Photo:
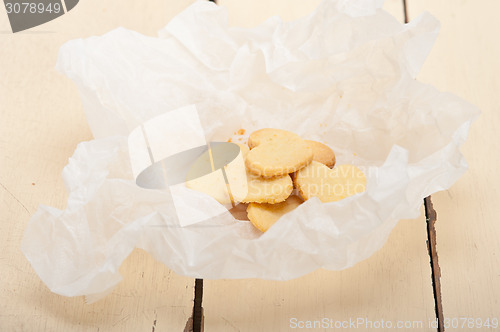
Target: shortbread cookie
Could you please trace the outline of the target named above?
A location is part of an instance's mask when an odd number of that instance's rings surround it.
[[[250,149],[252,149],[257,146],[263,143],[267,142],[271,142],[275,140],[280,140],[286,138],[295,137],[299,136],[294,133],[285,130],[279,129],[269,128],[265,128],[252,132],[248,139],[248,145]]]
[[[306,200],[312,197],[317,197],[323,202],[327,202],[338,201],[344,198],[366,191],[366,178],[363,172],[355,166],[351,165],[341,165],[331,169],[318,162],[314,161],[310,164],[297,172],[295,178],[295,183],[302,198]]]
[[[286,201],[276,204],[268,204],[250,203],[247,209],[248,217],[252,224],[258,229],[263,232],[267,231],[273,224],[285,214],[293,210],[304,201],[299,197],[294,195],[289,197]]]
[[[226,173],[230,183],[232,184],[231,188],[233,196],[236,201],[248,203],[252,202],[263,203],[270,203],[272,204],[284,201],[291,193],[293,189],[293,182],[290,176],[286,175],[269,178],[260,177],[251,173],[247,169],[245,176],[246,183],[240,183],[237,178],[240,176],[239,169],[233,169],[232,165],[226,168]],[[250,150],[246,145],[239,144],[244,159]],[[235,186],[239,183],[238,187]]]
[[[241,144],[236,144],[240,147],[241,155],[222,168],[201,177],[191,179],[186,182],[187,187],[204,193],[216,199],[219,203],[224,204],[243,202],[247,203],[251,202],[266,203],[278,203],[284,201],[291,193],[293,189],[293,183],[289,175],[285,175],[271,178],[263,178],[250,173],[245,167],[244,162],[244,158],[250,149],[246,146]],[[208,150],[196,160],[195,164],[199,168],[209,169],[211,164]],[[217,151],[214,155],[218,155]]]
[[[259,176],[268,177],[278,176],[288,174],[296,171],[306,166],[312,161],[313,155],[311,147],[296,134],[282,130],[274,129],[262,129],[251,134],[249,138],[249,145],[251,149],[247,156],[245,164],[247,168],[251,173]]]
[[[247,184],[248,192],[245,198],[241,199],[242,202],[247,203],[253,202],[262,203],[268,203],[273,204],[282,202],[289,197],[293,189],[293,183],[291,178],[289,175],[285,175],[271,178],[263,178],[247,172]]]
[[[313,151],[313,160],[321,163],[329,167],[333,167],[335,165],[336,159],[333,150],[326,145],[317,141],[305,140],[308,145],[310,146]]]

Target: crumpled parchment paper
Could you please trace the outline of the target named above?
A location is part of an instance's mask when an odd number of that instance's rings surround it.
[[[298,277],[320,268],[335,270],[345,269],[368,257],[381,248],[398,220],[417,217],[424,196],[449,188],[466,170],[467,165],[459,150],[478,111],[457,97],[416,81],[416,76],[437,35],[439,24],[430,14],[424,14],[405,26],[381,9],[381,1],[323,1],[311,15],[292,22],[283,22],[275,16],[253,29],[228,28],[226,9],[207,1],[199,1],[177,16],[160,31],[157,39],[121,27],[102,36],[69,41],[60,50],[57,69],[72,79],[79,89],[88,121],[96,139],[80,143],[62,174],[69,193],[67,208],[63,211],[42,205],[29,221],[22,244],[22,250],[43,282],[54,292],[67,296],[86,295],[89,301],[95,301],[111,291],[120,281],[119,266],[135,247],[142,248],[179,274],[202,278],[258,278],[284,280]],[[131,167],[127,139],[131,131],[149,119],[187,105],[196,105],[207,142],[241,138],[236,132],[243,128],[247,132],[266,127],[287,129],[309,139],[325,142],[336,151],[338,164],[351,163],[362,167],[367,177],[367,192],[340,201],[323,204],[316,198],[309,200],[281,219],[265,235],[256,231],[248,221],[236,221],[230,213],[185,227],[176,226],[172,199],[168,192],[137,187]],[[192,192],[193,209],[216,202],[204,194]],[[176,144],[180,139],[173,134],[166,144]]]

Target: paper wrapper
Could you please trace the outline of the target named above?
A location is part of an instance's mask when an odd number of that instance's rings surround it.
[[[285,280],[298,277],[320,268],[339,270],[347,268],[368,257],[381,248],[398,220],[418,217],[423,197],[450,187],[466,170],[467,165],[459,150],[478,111],[474,107],[455,96],[418,82],[415,78],[436,36],[440,24],[427,13],[404,25],[381,9],[381,1],[340,1],[325,1],[311,15],[292,22],[283,22],[275,16],[253,29],[228,28],[226,9],[206,1],[197,2],[176,17],[154,38],[121,28],[99,37],[69,41],[61,48],[57,65],[58,70],[74,80],[80,91],[88,121],[96,140],[80,144],[62,173],[70,196],[64,211],[42,205],[29,221],[22,244],[22,250],[40,277],[53,292],[67,296],[85,295],[92,302],[110,292],[120,281],[119,266],[135,247],[142,248],[179,274],[201,278],[255,278]],[[263,235],[247,221],[238,221],[228,212],[185,227],[179,226],[172,197],[168,190],[145,189],[137,186],[131,164],[128,135],[148,120],[188,105],[196,107],[206,142],[244,139],[253,130],[268,127],[290,130],[305,138],[326,143],[336,152],[338,164],[351,163],[363,169],[367,178],[367,192],[337,202],[322,203],[315,197],[283,217]],[[202,193],[187,190],[184,194],[193,211],[220,207],[216,201]],[[173,131],[162,144],[172,147],[184,141]],[[245,135],[237,135],[238,129],[245,129]]]

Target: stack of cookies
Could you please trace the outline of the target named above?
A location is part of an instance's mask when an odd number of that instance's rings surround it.
[[[248,140],[248,146],[239,144],[245,167],[245,171],[246,181],[231,181],[235,183],[245,183],[245,191],[239,191],[242,195],[233,194],[234,200],[248,205],[246,209],[248,218],[255,227],[263,232],[267,231],[280,217],[296,208],[304,201],[312,197],[317,197],[323,202],[337,201],[364,191],[366,187],[366,179],[362,171],[351,165],[342,165],[334,168],[336,160],[334,152],[327,146],[319,142],[304,140],[296,134],[285,130],[266,128],[251,133]]]

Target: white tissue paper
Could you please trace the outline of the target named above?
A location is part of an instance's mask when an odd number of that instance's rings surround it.
[[[419,217],[423,197],[448,188],[466,171],[467,165],[459,149],[466,138],[470,124],[478,114],[476,108],[456,97],[419,82],[415,78],[433,44],[439,28],[437,20],[426,13],[404,26],[381,8],[381,1],[332,1],[323,2],[311,15],[292,22],[273,17],[253,29],[228,28],[226,9],[207,1],[196,2],[177,16],[154,39],[120,27],[100,37],[68,41],[60,50],[57,69],[72,79],[79,89],[88,121],[96,139],[79,145],[62,174],[70,196],[64,211],[42,205],[29,221],[22,244],[22,250],[43,282],[54,292],[66,296],[85,295],[92,302],[110,292],[120,281],[119,267],[135,247],[142,248],[179,274],[200,278],[255,278],[285,280],[298,277],[320,268],[341,271],[367,258],[382,247],[398,220]],[[129,143],[129,135],[152,119],[182,109],[196,110],[203,133],[196,142],[243,140],[254,130],[269,127],[290,130],[305,138],[327,143],[337,154],[337,164],[351,163],[359,166],[367,176],[367,192],[336,202],[324,203],[313,197],[282,218],[263,235],[247,221],[236,220],[227,210],[205,220],[181,225],[170,190],[147,189],[137,186],[131,159],[148,153]],[[195,215],[222,206],[208,195],[185,188],[180,190],[181,203]],[[172,126],[162,134],[164,148],[177,152],[194,129]]]

